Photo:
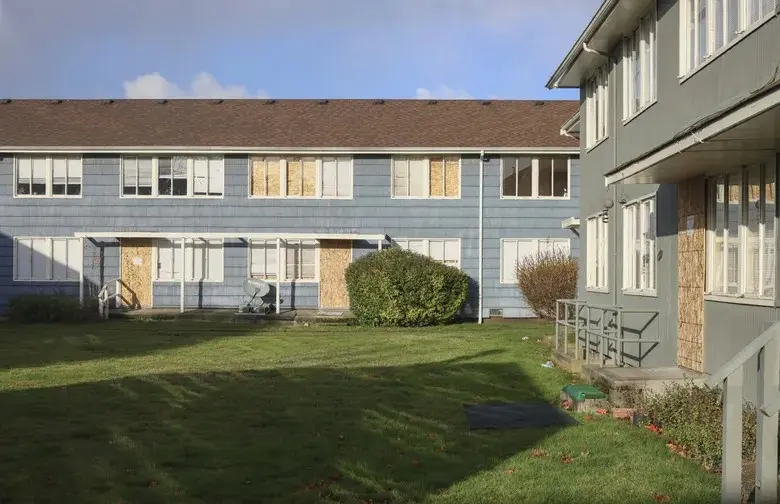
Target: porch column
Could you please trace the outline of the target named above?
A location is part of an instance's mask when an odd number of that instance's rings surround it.
[[[185,289],[186,267],[186,241],[183,237],[181,243],[182,265],[182,269],[180,287],[180,312],[184,314],[185,308]]]
[[[379,239],[381,240],[378,240],[378,251],[381,251],[383,248],[383,239]]]
[[[79,276],[79,293],[80,305],[83,306],[84,304],[85,291],[84,278],[84,246],[85,242],[83,237],[79,238],[82,255],[82,260],[80,265]]]
[[[280,303],[281,299],[280,288],[281,280],[280,282],[281,272],[281,238],[277,238],[276,243],[277,258],[276,285],[276,301],[275,306],[276,314],[280,314]]]

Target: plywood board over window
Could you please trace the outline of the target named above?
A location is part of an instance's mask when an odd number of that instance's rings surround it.
[[[678,264],[679,268],[678,287],[678,318],[679,322],[677,363],[681,366],[698,371],[703,371],[703,321],[705,280],[705,178],[695,178],[679,184],[678,193]]]
[[[352,242],[347,240],[321,240],[320,245],[320,307],[325,308],[349,308],[349,298],[346,287],[345,272],[352,259]]]
[[[121,300],[124,305],[133,308],[138,308],[151,306],[152,302],[152,239],[120,239],[121,253]]]
[[[251,168],[251,195],[258,197],[277,197],[281,196],[280,187],[280,158],[276,157],[270,157],[254,156],[250,158]]]
[[[446,197],[458,197],[460,194],[460,187],[461,183],[460,178],[461,177],[460,162],[457,157],[449,157],[445,159],[445,174],[444,178],[445,188],[444,192]]]

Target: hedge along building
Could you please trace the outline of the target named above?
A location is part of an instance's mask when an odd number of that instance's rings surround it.
[[[267,279],[278,308],[348,308],[344,271],[349,262],[381,247],[402,246],[463,269],[473,281],[466,314],[476,318],[497,314],[509,317],[532,316],[514,284],[514,265],[519,257],[544,247],[559,246],[578,254],[577,236],[559,223],[577,212],[579,192],[577,143],[559,135],[559,125],[577,110],[577,102],[557,101],[278,100],[4,100],[0,105],[0,196],[4,213],[0,225],[0,308],[14,295],[58,292],[85,297],[118,283],[122,301],[128,307],[235,307],[243,298],[241,283],[247,277]]]

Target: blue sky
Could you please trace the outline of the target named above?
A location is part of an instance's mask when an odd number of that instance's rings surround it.
[[[562,99],[576,97],[570,90],[548,91],[543,86],[602,0],[0,0],[0,97],[22,98],[39,97],[82,98],[107,97],[237,97],[268,96],[276,98],[412,98],[416,97]]]

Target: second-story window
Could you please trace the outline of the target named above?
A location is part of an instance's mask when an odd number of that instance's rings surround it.
[[[570,158],[563,156],[542,156],[538,157],[520,156],[501,156],[502,170],[502,198],[558,198],[567,199],[569,195],[570,169]]]
[[[391,193],[393,198],[460,198],[460,179],[461,175],[460,160],[457,156],[394,156],[392,160],[392,189]]]
[[[82,187],[82,158],[77,156],[59,156],[33,155],[33,156],[16,156],[15,197],[77,197],[81,195]]]
[[[298,198],[351,199],[353,194],[353,162],[351,157],[298,157],[252,156],[249,161],[250,177],[250,198]]]
[[[123,156],[121,164],[122,196],[127,197],[221,197],[224,192],[224,158],[220,156]]]
[[[593,76],[586,81],[585,88],[586,114],[586,147],[592,147],[608,136],[608,116],[609,110],[608,101],[609,97],[608,88],[608,81],[609,73],[608,66],[604,65],[595,72]]]
[[[743,35],[764,20],[775,15],[776,0],[683,0],[680,4],[680,76],[684,76],[705,63],[727,46],[733,43]]]
[[[656,12],[654,8],[640,23],[631,36],[624,40],[623,51],[623,119],[628,119],[655,101],[657,84],[656,55]]]

